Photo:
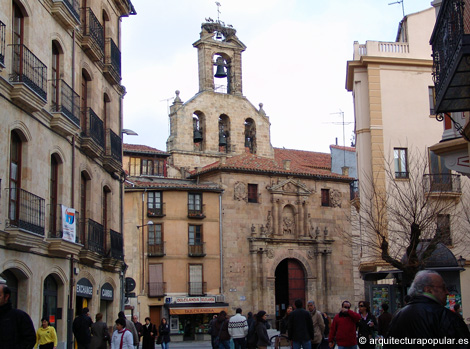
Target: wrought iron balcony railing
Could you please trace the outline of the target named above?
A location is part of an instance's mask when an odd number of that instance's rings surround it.
[[[119,83],[121,79],[121,53],[118,47],[115,43],[111,38],[105,38],[105,70],[111,77],[113,82]]]
[[[24,44],[12,44],[12,49],[13,57],[12,61],[13,65],[9,80],[15,83],[23,83],[32,90],[44,100],[47,100],[47,66],[39,60]]]
[[[149,282],[148,285],[148,296],[151,297],[160,297],[165,295],[166,293],[166,282]]]
[[[104,49],[104,29],[100,22],[91,9],[92,8],[86,7],[88,8],[82,8],[83,12],[82,18],[83,30],[83,36],[89,36],[93,42],[103,53]]]
[[[123,239],[123,238],[122,234],[110,229],[111,250],[110,250],[112,258],[120,260],[124,260]]]
[[[6,25],[2,22],[0,20],[0,66],[5,66],[5,39]]]
[[[165,216],[165,203],[159,202],[161,203],[155,203],[151,206],[156,206],[158,205],[160,207],[147,207],[147,216],[150,217],[161,217]]]
[[[20,188],[8,188],[9,212],[9,218],[7,222],[7,227],[14,227],[28,231],[36,234],[43,235],[45,234],[45,200],[40,197]]]
[[[450,82],[452,71],[457,70],[457,57],[463,48],[462,43],[466,34],[470,34],[470,0],[447,0],[442,2],[431,39],[433,63],[433,77],[435,85],[437,112],[447,111],[447,109],[442,109],[440,105],[445,93],[446,95],[445,86]]]
[[[200,218],[205,218],[205,204],[197,206],[197,205],[192,204],[188,204],[188,217],[191,218],[197,218],[202,219]]]
[[[80,12],[79,1],[77,0],[53,0],[56,1],[63,1],[66,6],[75,18],[79,21],[80,21]]]
[[[409,178],[409,172],[397,172],[396,170],[395,174],[395,178],[398,179],[405,179]]]
[[[206,255],[205,250],[205,243],[190,243],[188,246],[188,256],[193,257],[203,257]]]
[[[149,242],[148,245],[148,254],[149,256],[158,257],[165,256],[165,242],[161,241],[157,242]]]
[[[52,94],[51,108],[51,112],[56,112],[64,114],[68,119],[77,126],[80,127],[80,98],[78,94],[63,80],[55,80],[51,82],[52,86],[51,90]]]
[[[105,233],[103,225],[96,222],[91,219],[85,219],[80,222],[80,243],[84,245],[86,249],[97,253],[103,256],[105,255],[104,243],[105,239]]]
[[[122,162],[122,141],[121,137],[120,137],[110,129],[106,129],[106,155],[110,156],[115,160],[119,162]]]
[[[84,115],[83,120],[85,121],[82,127],[82,137],[89,137],[93,139],[96,143],[102,147],[104,147],[104,123],[91,108],[85,108],[82,112]]]
[[[440,173],[442,174],[430,174],[424,175],[424,179],[423,177],[425,191],[428,193],[450,193],[461,194],[461,184],[460,175],[448,174]]]
[[[188,285],[188,295],[191,296],[196,296],[205,295],[207,292],[207,283],[205,282],[189,282]]]

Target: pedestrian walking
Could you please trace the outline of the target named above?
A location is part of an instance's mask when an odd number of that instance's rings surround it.
[[[248,326],[246,318],[242,315],[242,311],[241,307],[236,309],[236,314],[229,319],[228,328],[229,334],[233,340],[235,349],[246,349],[246,337],[248,333]]]
[[[292,311],[293,311],[293,307],[290,305],[288,305],[286,309],[286,312],[284,316],[280,321],[280,334],[287,335],[289,316]]]
[[[215,328],[215,323],[218,315],[214,314],[212,319],[211,319],[209,323],[209,327],[208,334],[212,335],[211,336],[211,343],[212,349],[218,349],[218,347],[214,341],[217,336],[217,334]]]
[[[139,344],[143,335],[142,330],[143,332],[143,326],[138,320],[137,314],[136,316],[135,313],[132,317],[132,321],[136,329],[138,336],[139,340]],[[138,349],[139,346],[137,344],[136,349]]]
[[[126,323],[126,327],[125,325],[126,330],[130,331],[133,337],[133,343],[134,347],[138,347],[139,345],[139,338],[137,330],[133,322],[126,318],[125,314],[122,310],[118,313],[118,317],[124,319]]]
[[[384,303],[381,306],[382,310],[382,314],[378,317],[378,334],[384,337],[387,335],[389,326],[391,321],[393,317],[388,311],[389,307],[388,304]]]
[[[36,343],[35,347],[42,349],[56,349],[58,344],[57,335],[54,327],[50,326],[50,324],[47,318],[41,318],[41,325],[38,330],[36,334]]]
[[[228,329],[228,323],[227,314],[226,312],[222,310],[218,315],[217,320],[215,324],[215,329],[217,336],[219,339],[219,349],[230,349],[230,335]]]
[[[157,336],[158,331],[157,330],[154,324],[151,323],[151,319],[149,317],[145,317],[145,322],[142,326],[142,334],[143,338],[142,343],[142,349],[155,349],[155,339]]]
[[[343,301],[341,310],[334,318],[332,323],[330,327],[329,338],[329,347],[332,348],[336,345],[338,345],[338,349],[356,349],[357,347],[356,329],[357,323],[360,319],[360,315],[350,310],[352,304],[348,301]]]
[[[318,349],[322,342],[325,328],[325,324],[321,312],[316,309],[315,302],[311,300],[307,302],[307,307],[312,319],[314,330],[314,337],[311,342],[312,349]]]
[[[108,328],[106,323],[102,321],[103,316],[102,313],[97,313],[95,316],[95,323],[92,324],[91,329],[91,338],[90,349],[107,349],[107,343],[110,343],[111,339]]]
[[[288,328],[288,337],[293,343],[293,349],[311,349],[311,341],[314,337],[314,331],[312,318],[310,314],[307,310],[303,309],[303,303],[301,299],[296,299],[294,304],[296,309],[291,313],[289,317]]]
[[[89,349],[91,341],[91,331],[90,329],[93,323],[89,315],[89,309],[86,307],[82,309],[81,314],[74,319],[72,326],[73,333],[75,337],[77,344],[77,349]]]
[[[161,340],[160,339],[161,348],[163,349],[167,349],[169,348],[170,338],[170,329],[166,318],[162,318],[158,330],[158,336]]]
[[[436,272],[429,270],[422,270],[417,273],[410,288],[408,294],[412,297],[406,306],[396,313],[390,324],[387,337],[397,339],[407,339],[414,338],[431,340],[430,344],[426,345],[422,343],[407,344],[405,348],[435,348],[439,347],[452,348],[460,348],[465,346],[458,345],[459,340],[466,343],[465,348],[470,341],[470,333],[464,321],[456,314],[445,307],[448,291],[445,283],[441,275]],[[402,345],[396,345],[386,344],[383,348],[402,347]],[[452,338],[453,344],[445,341]]]
[[[359,309],[359,314],[362,316],[357,324],[357,328],[359,348],[364,349],[375,349],[375,343],[371,343],[370,339],[376,337],[377,325],[377,321],[374,315],[370,311],[370,306],[369,302],[365,301],[361,301],[358,303]]]
[[[116,331],[113,332],[111,344],[111,349],[134,349],[134,339],[132,333],[126,327],[127,323],[125,318],[119,317],[115,322]]]
[[[257,340],[256,343],[258,349],[266,349],[268,345],[269,346],[270,346],[270,342],[269,337],[267,331],[267,314],[266,312],[261,310],[256,314],[254,326]]]

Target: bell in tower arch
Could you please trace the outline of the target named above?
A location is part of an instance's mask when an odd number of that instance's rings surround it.
[[[227,77],[227,74],[225,68],[225,63],[223,58],[219,56],[216,60],[216,64],[217,68],[214,77],[219,78],[223,78]]]

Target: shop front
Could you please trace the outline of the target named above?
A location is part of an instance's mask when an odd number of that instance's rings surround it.
[[[76,287],[76,299],[75,316],[77,316],[81,314],[83,308],[88,307],[89,307],[88,304],[92,298],[93,294],[93,287],[90,281],[86,278],[82,278],[77,282]]]
[[[223,310],[227,312],[228,308],[228,303],[215,303],[215,297],[173,297],[172,302],[168,304],[168,298],[165,307],[169,315],[169,319],[172,341],[189,341],[210,340],[210,335],[207,333],[209,329],[209,323],[213,317]]]
[[[106,283],[102,285],[100,295],[100,311],[103,315],[103,317],[102,321],[106,323],[109,321],[109,323],[113,323],[113,316],[115,316],[112,312],[112,305],[114,298],[114,290],[113,286],[109,283]]]

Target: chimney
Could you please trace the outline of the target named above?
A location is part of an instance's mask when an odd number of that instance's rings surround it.
[[[283,166],[285,170],[290,170],[290,168],[291,160],[283,160]]]
[[[342,172],[342,174],[345,176],[349,176],[349,167],[347,166],[343,166],[342,168],[341,166]]]

